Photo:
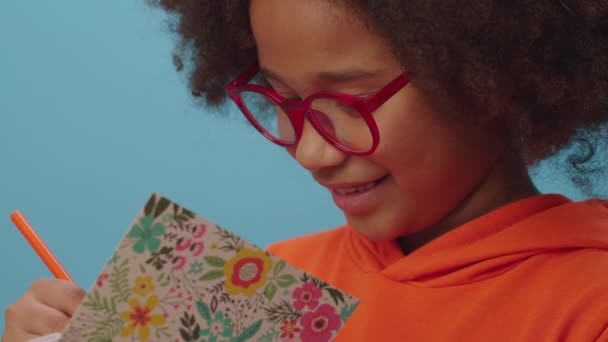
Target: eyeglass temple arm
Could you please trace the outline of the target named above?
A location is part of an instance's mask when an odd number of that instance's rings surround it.
[[[366,101],[367,108],[370,112],[374,111],[382,105],[391,97],[402,88],[410,81],[410,75],[407,73],[403,73],[395,79],[388,84],[377,93]]]
[[[258,71],[259,70],[259,66],[257,62],[251,64],[246,68],[244,72],[237,76],[238,77],[231,82],[230,81],[230,85],[240,85],[248,83],[255,75]]]

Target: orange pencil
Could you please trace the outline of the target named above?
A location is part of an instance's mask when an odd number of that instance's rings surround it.
[[[11,219],[16,226],[25,238],[49,269],[55,277],[63,280],[74,281],[64,269],[46,245],[25,218],[19,211],[14,211],[11,215]]]

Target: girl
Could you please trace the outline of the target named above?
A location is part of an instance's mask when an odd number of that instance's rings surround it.
[[[193,94],[216,106],[229,98],[269,141],[280,145],[330,193],[346,218],[345,226],[271,245],[269,251],[360,298],[362,303],[337,337],[341,341],[608,341],[608,202],[597,200],[576,202],[557,194],[540,194],[530,180],[527,168],[577,142],[581,148],[571,159],[573,176],[584,184],[594,154],[601,158],[602,127],[608,123],[608,0],[465,1],[393,0],[236,0],[214,1],[158,0],[154,2],[172,14],[173,26],[181,39],[175,55],[176,66],[189,72]],[[4,341],[20,341],[62,329],[84,293],[74,285],[54,280],[39,280],[8,310]]]

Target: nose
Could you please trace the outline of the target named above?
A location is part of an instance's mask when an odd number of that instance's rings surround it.
[[[302,134],[298,143],[295,147],[290,150],[290,154],[300,163],[300,165],[310,171],[317,171],[321,169],[332,167],[339,165],[347,158],[347,154],[338,149],[320,135],[308,121],[303,124]]]

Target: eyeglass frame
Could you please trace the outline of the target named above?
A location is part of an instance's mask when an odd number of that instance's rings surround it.
[[[226,92],[229,97],[237,106],[250,123],[263,135],[272,142],[278,145],[289,148],[297,145],[301,138],[304,124],[304,120],[308,120],[312,127],[328,142],[336,148],[350,155],[359,156],[369,156],[378,148],[380,137],[378,127],[372,115],[376,110],[410,82],[412,73],[404,72],[391,81],[373,95],[367,98],[331,91],[321,91],[310,95],[302,100],[286,99],[271,88],[249,83],[259,71],[259,66],[257,62],[250,65],[225,87]],[[359,151],[345,146],[324,130],[313,114],[309,114],[313,111],[311,106],[313,101],[320,98],[328,98],[336,100],[350,106],[357,111],[366,123],[372,136],[372,145],[368,151]],[[268,132],[248,110],[241,96],[244,91],[254,92],[269,98],[283,109],[291,123],[294,130],[295,138],[293,143],[288,143]]]

